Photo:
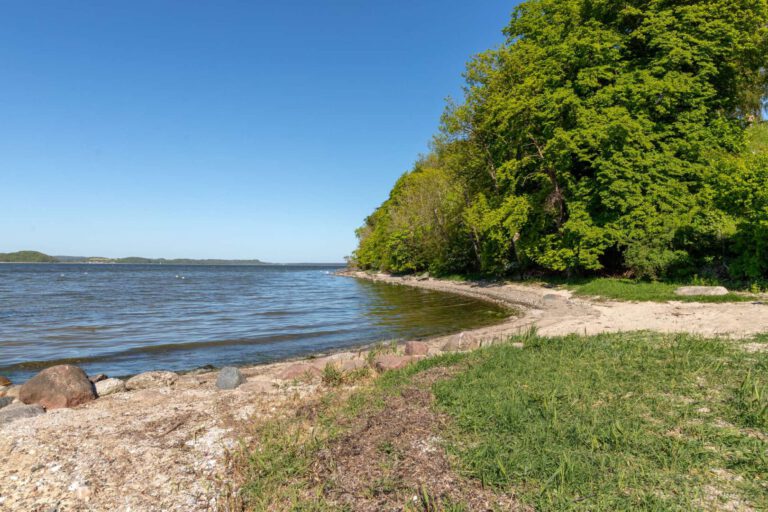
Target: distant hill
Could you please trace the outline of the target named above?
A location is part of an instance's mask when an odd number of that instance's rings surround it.
[[[27,263],[54,263],[59,261],[56,258],[37,251],[17,251],[19,252],[5,253],[0,253],[0,262]]]
[[[140,264],[165,264],[188,265],[266,265],[270,264],[257,259],[239,260],[209,259],[173,259],[134,257],[116,258],[73,256],[52,256],[36,251],[19,251],[11,253],[0,253],[0,262],[15,263],[97,263]]]
[[[12,253],[0,253],[0,263],[76,263],[99,264],[145,264],[168,265],[217,265],[221,266],[270,265],[280,265],[282,264],[269,263],[256,259],[240,259],[236,260],[218,259],[195,259],[181,258],[175,259],[155,258],[133,257],[113,258],[90,256],[52,256],[36,251],[21,251]],[[313,265],[342,266],[345,264],[324,264],[302,263],[297,265]]]

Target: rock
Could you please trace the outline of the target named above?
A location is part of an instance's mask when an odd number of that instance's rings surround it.
[[[12,382],[7,378],[3,376],[0,376],[0,387],[11,386],[12,384]]]
[[[178,377],[176,373],[168,371],[152,371],[139,374],[127,380],[125,384],[127,390],[137,390],[172,386],[177,381]]]
[[[719,286],[686,286],[675,289],[675,294],[679,296],[719,296],[726,295],[730,292],[725,287]]]
[[[442,352],[452,352],[470,350],[476,349],[479,345],[477,340],[473,337],[464,333],[460,333],[450,338],[442,347]]]
[[[316,377],[318,377],[322,374],[321,370],[310,364],[304,363],[296,363],[285,368],[277,373],[277,378],[284,380],[311,380]]]
[[[378,372],[382,372],[399,369],[406,366],[416,359],[416,357],[408,355],[403,356],[392,354],[384,354],[376,357],[374,361],[374,365]]]
[[[11,386],[6,388],[5,392],[5,396],[13,398],[18,398],[21,387],[20,385],[13,385]]]
[[[368,366],[367,361],[361,358],[355,358],[343,361],[342,361],[339,367],[341,371],[345,372],[349,372],[357,370],[364,368]]]
[[[6,407],[0,410],[0,426],[19,419],[29,418],[37,416],[45,413],[45,409],[40,405],[27,405],[19,404]]]
[[[220,370],[216,382],[216,387],[220,389],[234,389],[236,388],[246,381],[246,380],[242,373],[238,368],[232,367],[225,367]]]
[[[95,384],[101,381],[108,379],[108,375],[102,373],[93,376],[89,376],[89,380],[93,383]]]
[[[11,397],[0,397],[0,409],[1,409],[12,404],[13,403],[15,399]]]
[[[72,407],[86,403],[96,398],[94,387],[83,370],[73,365],[57,365],[43,370],[23,385],[19,391],[19,400],[26,404],[38,404],[48,409]]]
[[[427,343],[418,341],[408,341],[405,345],[405,355],[427,355],[429,350],[429,346]]]
[[[120,379],[113,378],[109,378],[104,380],[98,381],[95,385],[96,391],[98,396],[102,397],[117,393],[126,392],[126,383]]]
[[[519,349],[523,349],[524,347],[524,343],[520,342],[514,342],[510,345],[514,348]]]

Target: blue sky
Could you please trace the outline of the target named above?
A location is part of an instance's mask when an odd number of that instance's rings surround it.
[[[51,254],[118,256],[256,258],[274,262],[339,261],[355,248],[354,229],[385,199],[392,184],[429,145],[447,96],[460,97],[464,64],[471,55],[502,43],[502,31],[515,5],[509,1],[223,1],[0,1],[0,154],[0,252],[32,248]]]

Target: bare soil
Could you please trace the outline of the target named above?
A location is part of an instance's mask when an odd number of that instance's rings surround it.
[[[325,490],[324,497],[328,502],[346,509],[363,512],[415,510],[431,512],[443,511],[450,505],[461,505],[472,511],[512,510],[525,510],[515,499],[514,495],[495,493],[476,482],[460,476],[450,462],[442,445],[441,433],[447,423],[446,418],[434,410],[431,386],[435,381],[448,377],[450,370],[443,368],[434,368],[418,375],[400,393],[388,397],[380,409],[369,411],[353,419],[353,425],[345,425],[347,433],[320,453],[314,469],[314,478],[318,486]]]

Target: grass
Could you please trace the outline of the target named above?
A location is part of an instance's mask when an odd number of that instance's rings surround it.
[[[683,335],[627,333],[542,339],[532,334],[510,341],[524,341],[524,350],[503,344],[466,354],[451,354],[423,360],[404,369],[387,373],[350,396],[339,390],[328,393],[312,411],[257,426],[253,436],[259,441],[245,451],[236,465],[244,483],[242,495],[246,510],[347,511],[326,500],[328,483],[313,477],[313,464],[334,440],[339,440],[353,419],[364,418],[384,407],[388,397],[400,395],[418,374],[434,367],[456,367],[452,377],[432,385],[437,409],[451,418],[447,429],[440,435],[457,471],[500,493],[514,493],[521,501],[537,510],[768,510],[768,352],[747,353],[736,342]],[[463,503],[440,502],[428,487],[414,489],[415,500],[401,507],[408,511],[469,510]],[[374,483],[378,493],[389,493],[387,482]],[[384,454],[393,450],[386,442],[377,448]],[[755,340],[768,343],[768,335]]]
[[[664,302],[671,301],[719,303],[728,302],[739,302],[756,300],[753,296],[733,293],[721,296],[679,296],[674,293],[677,288],[685,285],[665,282],[639,281],[635,280],[614,278],[595,278],[575,281],[566,282],[565,286],[573,291],[575,295],[586,296],[595,296],[608,299],[631,301],[641,301]]]
[[[449,446],[465,473],[489,486],[517,491],[524,501],[541,510],[722,510],[742,506],[768,510],[768,397],[766,393],[768,354],[746,354],[728,342],[678,335],[614,334],[597,336],[530,340],[524,350],[499,345],[470,355],[468,370],[434,387],[439,405],[454,419]]]

